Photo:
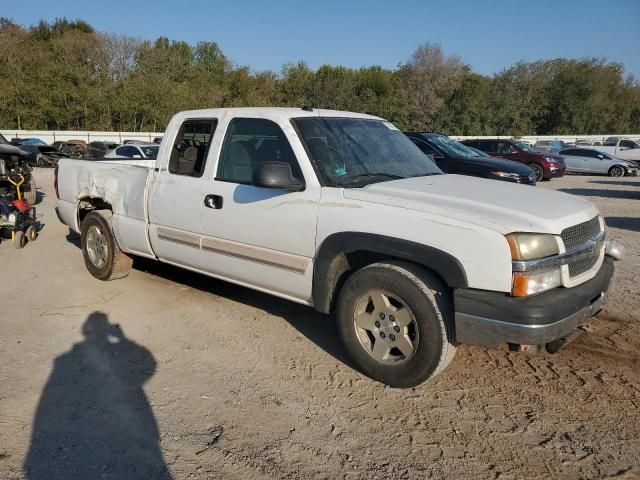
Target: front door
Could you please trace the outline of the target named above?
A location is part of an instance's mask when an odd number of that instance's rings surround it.
[[[155,177],[155,185],[149,190],[153,192],[149,202],[150,236],[154,251],[161,260],[193,268],[200,268],[202,261],[202,254],[200,249],[201,227],[201,218],[203,206],[203,177],[210,145],[218,120],[211,118],[186,119],[175,133],[170,134],[166,140],[171,142],[169,152],[162,153],[170,158],[166,165],[161,166]]]
[[[229,120],[216,167],[208,171],[204,193],[208,200],[202,211],[202,234],[203,268],[212,274],[305,303],[310,301],[317,215],[320,196],[320,186],[308,162],[304,164],[309,170],[304,172],[296,158],[306,154],[292,126],[287,123],[279,124],[263,118],[234,118]],[[298,192],[258,187],[252,184],[253,173],[258,164],[267,161],[289,162],[294,176],[306,182],[305,190]]]

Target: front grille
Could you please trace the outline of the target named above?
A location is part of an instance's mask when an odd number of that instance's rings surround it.
[[[582,245],[589,240],[594,238],[600,231],[600,224],[599,219],[597,216],[586,222],[564,229],[561,234],[561,237],[564,243],[566,251],[570,251]]]
[[[600,254],[601,248],[601,243],[598,248],[594,248],[592,252],[588,255],[577,260],[573,261],[568,264],[569,272],[570,277],[574,277],[586,272],[593,268],[597,262]]]

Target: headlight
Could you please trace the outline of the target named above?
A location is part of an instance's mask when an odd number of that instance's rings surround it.
[[[533,272],[516,272],[513,274],[512,295],[516,297],[522,297],[545,291],[557,287],[561,285],[561,270],[558,268],[550,270]]]
[[[513,233],[506,236],[511,252],[512,260],[529,260],[538,259],[559,254],[558,244],[554,236],[547,234],[521,233]]]
[[[498,177],[505,178],[519,179],[520,175],[516,173],[511,173],[496,171],[491,171],[490,174]]]

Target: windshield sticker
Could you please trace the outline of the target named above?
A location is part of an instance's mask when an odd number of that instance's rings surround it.
[[[390,122],[383,122],[384,125],[391,130],[398,131],[400,130],[396,127]]]
[[[347,174],[346,169],[343,167],[338,167],[340,168],[336,168],[335,173],[339,176],[343,176]]]

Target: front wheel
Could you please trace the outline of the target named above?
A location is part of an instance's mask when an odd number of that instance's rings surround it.
[[[101,210],[89,213],[82,222],[81,235],[81,246],[86,267],[93,276],[101,280],[111,280],[124,277],[128,274],[133,262],[131,258],[121,251],[112,232],[111,221],[112,213],[108,211]]]
[[[452,305],[448,290],[438,279],[421,268],[408,262],[392,261],[369,265],[354,273],[345,283],[339,294],[337,309],[337,318],[340,335],[347,351],[361,370],[372,378],[394,387],[412,387],[432,378],[445,369],[453,358],[455,351],[452,329]]]
[[[541,182],[544,178],[544,172],[543,167],[536,163],[532,163],[528,165],[533,171],[535,176],[536,183],[537,183]]]
[[[620,177],[624,176],[625,172],[623,167],[617,165],[613,165],[610,169],[608,173],[609,176],[614,177]]]

